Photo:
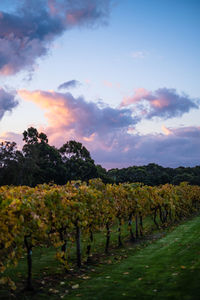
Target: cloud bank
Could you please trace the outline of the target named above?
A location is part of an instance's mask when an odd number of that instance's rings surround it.
[[[191,109],[199,109],[199,100],[188,98],[190,97],[184,94],[179,95],[175,89],[161,88],[153,92],[142,88],[136,90],[134,95],[132,97],[124,98],[121,104],[121,107],[130,107],[132,106],[135,111],[139,110],[143,116],[148,119],[152,119],[153,117],[157,117],[167,119],[175,117],[181,117],[184,113],[188,113]]]
[[[17,0],[17,8],[15,13],[11,13],[0,11],[0,74],[5,75],[11,75],[25,69],[31,69],[35,63],[37,58],[44,56],[47,53],[52,41],[66,31],[76,26],[92,26],[92,25],[104,22],[107,18],[110,8],[110,0],[37,0],[31,1],[27,0]]]
[[[10,112],[18,105],[18,101],[15,98],[15,94],[7,91],[4,89],[0,87],[0,120],[1,120],[6,112]]]
[[[76,139],[83,143],[89,150],[96,163],[101,163],[105,168],[122,167],[126,167],[132,165],[144,165],[153,162],[165,166],[176,167],[181,165],[188,166],[199,165],[200,139],[200,127],[167,128],[163,126],[163,134],[155,134],[139,135],[135,130],[136,124],[142,120],[140,116],[134,116],[131,109],[123,107],[119,108],[104,107],[102,108],[95,103],[87,102],[83,97],[75,98],[69,93],[60,93],[52,92],[19,90],[19,94],[21,98],[35,103],[45,111],[49,126],[45,128],[40,129],[47,133],[50,143],[58,147],[65,143],[68,139]]]
[[[103,162],[103,164],[107,169],[127,167],[133,165],[145,165],[152,162],[166,167],[193,166],[200,165],[199,153],[200,149],[200,127],[187,127],[181,128],[170,129],[171,135],[159,134],[136,135],[119,134],[116,142],[114,143],[111,151],[101,151],[101,148],[92,151],[93,157],[96,161]]]

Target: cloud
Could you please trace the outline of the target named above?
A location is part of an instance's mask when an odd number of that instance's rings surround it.
[[[133,165],[146,165],[151,162],[167,167],[190,166],[200,165],[199,159],[200,145],[200,127],[186,127],[182,128],[170,129],[171,135],[159,134],[136,135],[119,134],[115,143],[113,143],[110,151],[102,151],[103,147],[99,147],[92,151],[91,150],[92,156],[96,162],[101,163],[107,168],[117,168],[127,167]]]
[[[11,132],[5,132],[0,135],[0,142],[7,141],[14,142],[12,141],[16,142],[17,146],[18,149],[22,149],[23,145],[24,145],[23,138],[22,134]]]
[[[140,114],[144,117],[148,119],[152,119],[153,117],[157,117],[167,119],[175,117],[179,117],[188,112],[192,109],[199,109],[199,98],[198,100],[190,98],[188,95],[184,94],[179,95],[175,89],[161,88],[153,92],[142,88],[136,90],[134,95],[132,97],[124,98],[121,104],[121,107],[132,106],[136,111],[140,111]]]
[[[109,81],[105,80],[104,79],[104,83],[103,81],[104,86],[111,88],[113,87],[113,83]]]
[[[68,140],[73,139],[77,140],[84,144],[89,150],[96,163],[100,163],[107,168],[119,167],[120,168],[132,165],[145,165],[152,162],[165,166],[176,167],[181,165],[186,166],[193,166],[199,164],[200,141],[200,127],[192,127],[170,128],[163,127],[164,134],[153,134],[139,135],[134,128],[136,124],[141,120],[137,117],[133,117],[131,109],[125,108],[112,108],[108,106],[100,107],[96,103],[88,102],[82,97],[75,98],[69,93],[64,94],[55,92],[33,91],[21,90],[17,93],[24,99],[35,103],[44,110],[48,121],[48,126],[45,128],[39,128],[39,131],[44,131],[48,136],[50,143],[59,147]]]
[[[76,80],[73,80],[65,82],[58,86],[58,90],[62,89],[66,89],[75,88],[81,85],[82,84],[78,81]]]
[[[105,80],[102,82],[105,87],[115,89],[115,90],[118,89],[118,91],[121,87],[121,84],[118,82],[113,82],[106,80]]]
[[[1,120],[6,112],[11,112],[13,108],[14,108],[18,105],[18,101],[15,98],[15,93],[6,91],[6,90],[0,87],[0,120]]]
[[[148,54],[148,52],[144,51],[135,51],[131,53],[131,57],[135,59],[144,59]]]
[[[171,130],[163,125],[162,126],[162,130],[165,135],[169,135],[172,134],[172,131],[169,131]]]
[[[15,13],[6,12],[0,11],[0,74],[5,75],[12,75],[24,69],[27,69],[31,70],[37,59],[47,54],[49,48],[53,40],[65,31],[77,26],[90,26],[105,22],[109,13],[111,0],[79,0],[75,1],[69,0],[36,0],[32,1],[26,0],[16,0],[18,5]]]
[[[74,98],[71,93],[63,93],[39,91],[30,92],[26,90],[21,90],[17,92],[21,98],[34,102],[45,111],[45,115],[48,121],[49,127],[45,129],[51,136],[51,140],[54,141],[59,140],[61,134],[63,143],[63,135],[65,139],[70,139],[74,138],[88,142],[90,142],[96,138],[103,139],[105,135],[108,143],[115,131],[116,135],[118,131],[125,130],[130,126],[134,126],[140,119],[136,117],[132,117],[132,110],[125,108],[112,108],[108,106],[101,107],[97,104],[92,102],[88,102],[82,97]]]
[[[125,97],[122,102],[121,105],[121,107],[125,106],[129,106],[130,105],[135,104],[146,98],[150,95],[150,92],[143,88],[139,88],[135,90],[135,92],[134,96],[130,97]]]

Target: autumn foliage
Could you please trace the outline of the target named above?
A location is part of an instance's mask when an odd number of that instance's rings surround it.
[[[72,244],[76,244],[77,260],[77,265],[81,267],[83,256],[85,261],[90,259],[94,232],[105,231],[105,252],[109,252],[109,247],[111,232],[111,228],[114,223],[118,225],[118,245],[122,246],[121,231],[121,226],[127,221],[127,228],[130,233],[130,238],[133,242],[139,235],[143,235],[143,219],[148,216],[152,217],[154,223],[157,228],[164,227],[191,215],[200,209],[200,186],[191,186],[186,183],[182,183],[178,186],[167,184],[156,187],[146,186],[139,183],[113,185],[109,184],[105,184],[99,179],[90,180],[88,184],[79,181],[68,183],[62,186],[47,184],[39,185],[34,188],[23,186],[4,186],[0,187],[0,284],[7,284],[14,290],[15,284],[9,277],[5,276],[6,269],[12,266],[16,266],[20,258],[24,255],[25,250],[27,254],[28,271],[27,282],[27,288],[32,290],[32,251],[34,251],[34,247],[55,247],[57,259],[64,265],[66,269],[69,267],[68,246]],[[89,242],[85,253],[81,253],[81,240],[83,239]],[[135,221],[135,230],[131,227]]]

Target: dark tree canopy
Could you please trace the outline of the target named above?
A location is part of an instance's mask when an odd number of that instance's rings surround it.
[[[81,159],[85,161],[87,160],[91,160],[91,157],[89,151],[79,142],[77,142],[73,140],[71,140],[64,144],[59,150],[59,151],[61,154],[64,161],[66,161],[72,158],[75,159]]]
[[[62,157],[62,161],[64,162],[66,168],[69,172],[70,176],[70,179],[75,180],[82,180],[86,181],[92,178],[98,177],[98,172],[93,160],[92,159],[88,150],[79,142],[72,140],[73,141],[69,141],[62,146],[59,150],[60,153]]]
[[[190,184],[195,184],[200,185],[200,165],[192,168],[188,167],[170,168],[165,168],[153,163],[151,163],[145,166],[134,166],[126,168],[118,169],[112,169],[108,171],[108,175],[113,181],[117,183],[130,182],[141,182],[147,185],[155,186],[167,183],[176,184],[186,181]]]
[[[38,141],[48,143],[48,141],[47,137],[45,133],[38,133],[37,129],[32,127],[29,128],[23,132],[23,142],[24,140],[27,145],[33,144],[40,142]]]
[[[16,143],[14,142],[5,141],[0,143],[0,184],[3,185],[12,184],[16,185],[20,184],[21,170],[21,165],[23,158],[23,156],[21,152],[17,150]]]

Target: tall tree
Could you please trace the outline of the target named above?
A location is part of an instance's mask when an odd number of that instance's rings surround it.
[[[24,174],[26,174],[25,183],[31,186],[34,186],[39,183],[51,182],[55,182],[59,184],[64,184],[65,175],[66,171],[62,162],[61,156],[59,152],[55,147],[48,144],[48,140],[46,134],[42,133],[38,133],[37,129],[31,127],[23,133],[25,144],[22,150],[25,158],[24,167]]]
[[[92,178],[98,177],[98,172],[93,160],[92,159],[88,150],[79,142],[77,142],[73,140],[71,140],[64,144],[59,150],[60,154],[61,152],[62,159],[64,163],[66,168],[69,172],[70,181],[71,180],[78,180],[76,179],[87,181]]]

